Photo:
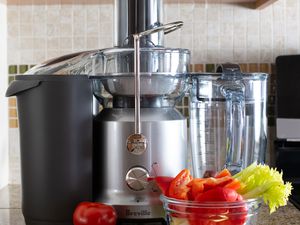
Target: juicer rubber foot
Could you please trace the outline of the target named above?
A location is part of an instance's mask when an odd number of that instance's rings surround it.
[[[62,222],[46,221],[37,220],[27,219],[25,217],[25,224],[28,225],[73,225],[73,223],[71,222]]]

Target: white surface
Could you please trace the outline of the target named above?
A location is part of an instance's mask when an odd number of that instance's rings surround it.
[[[276,118],[277,130],[277,138],[282,139],[287,139],[297,141],[295,140],[300,140],[300,119],[292,119],[278,118],[277,120]]]
[[[7,12],[7,8],[5,0],[0,0],[0,189],[5,186],[8,182],[8,173],[9,175],[8,168],[8,107],[7,98],[5,97],[5,93],[7,86],[8,81],[7,70]]]

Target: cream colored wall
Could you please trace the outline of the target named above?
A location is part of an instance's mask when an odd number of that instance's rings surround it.
[[[6,38],[7,34],[6,29],[6,1],[0,0],[0,189],[5,186],[8,182],[8,152],[8,109],[7,100],[5,97],[5,91],[7,87],[7,51]]]

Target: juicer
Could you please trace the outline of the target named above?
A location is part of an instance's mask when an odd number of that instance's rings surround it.
[[[93,116],[93,142],[93,171],[85,171],[89,176],[92,172],[93,201],[101,202],[112,205],[118,211],[118,224],[137,223],[143,223],[160,224],[165,223],[162,204],[159,198],[160,192],[152,178],[156,176],[174,176],[187,166],[187,122],[185,117],[175,108],[175,104],[182,99],[188,88],[188,71],[190,52],[186,49],[164,47],[164,35],[181,27],[183,22],[162,23],[163,0],[115,0],[115,47],[105,49],[82,52],[64,56],[48,61],[29,70],[26,74],[38,79],[35,83],[40,83],[39,76],[50,75],[55,78],[70,76],[75,77],[84,75],[89,77],[91,87],[94,98],[90,108]],[[70,139],[74,138],[70,130]],[[80,199],[73,199],[72,204]],[[22,87],[19,93],[26,87]],[[74,158],[78,157],[74,152]]]

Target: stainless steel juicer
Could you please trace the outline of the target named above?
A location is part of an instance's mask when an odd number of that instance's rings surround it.
[[[95,201],[103,202],[114,206],[118,213],[119,223],[126,223],[131,222],[144,224],[148,222],[161,224],[165,222],[162,205],[159,199],[160,192],[150,178],[154,176],[174,176],[182,169],[186,167],[187,161],[187,128],[186,119],[175,109],[175,105],[186,93],[188,86],[187,76],[190,54],[189,50],[185,49],[164,47],[164,35],[182,26],[182,22],[163,24],[162,19],[163,9],[161,0],[115,0],[115,47],[99,50],[84,52],[58,58],[33,68],[27,73],[32,74],[68,74],[72,75],[87,74],[93,81],[93,93],[97,100],[94,101],[93,141],[93,197]],[[139,43],[138,46],[134,45],[136,39]],[[138,73],[139,80],[135,79]],[[99,113],[99,104],[102,109]],[[139,87],[137,91],[137,82]]]

